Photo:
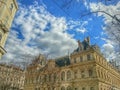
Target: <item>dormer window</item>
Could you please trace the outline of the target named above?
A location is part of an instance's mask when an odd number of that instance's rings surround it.
[[[13,7],[13,3],[11,3],[10,7],[10,11],[12,11],[14,6]]]

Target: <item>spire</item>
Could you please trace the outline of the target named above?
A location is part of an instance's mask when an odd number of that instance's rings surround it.
[[[83,47],[81,42],[80,41],[79,39],[78,41],[78,47],[79,51],[83,50]]]

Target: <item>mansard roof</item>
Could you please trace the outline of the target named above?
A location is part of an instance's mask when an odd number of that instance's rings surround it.
[[[93,45],[90,44],[90,38],[89,37],[85,38],[81,43],[78,39],[78,45],[77,49],[76,49],[72,52],[75,53],[87,50],[92,48],[93,49],[97,51],[100,51],[99,47],[95,44]]]
[[[60,67],[70,65],[70,60],[69,56],[63,56],[65,57],[57,58],[55,61],[58,67],[59,66]]]

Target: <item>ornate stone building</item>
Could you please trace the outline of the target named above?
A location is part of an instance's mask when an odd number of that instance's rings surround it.
[[[25,75],[26,77],[25,81],[25,85],[24,90],[120,90],[120,72],[109,63],[107,61],[102,55],[97,45],[90,45],[90,40],[91,39],[87,38],[82,42],[78,41],[78,48],[72,53],[70,55],[55,59],[56,60],[48,60],[43,56],[41,55],[33,61],[33,63],[27,67],[27,70]]]
[[[16,0],[0,0],[0,58],[5,52],[6,54],[6,50],[4,48],[5,43],[8,35],[9,34],[9,30],[13,20],[15,14],[18,8],[18,6],[16,2]]]
[[[24,86],[25,74],[24,70],[23,70],[18,67],[11,65],[11,66],[4,64],[0,64],[0,90],[23,90]]]

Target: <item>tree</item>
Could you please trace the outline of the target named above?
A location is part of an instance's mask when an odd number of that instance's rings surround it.
[[[82,3],[84,3],[87,8],[86,10],[83,10],[79,8],[78,10],[81,10],[79,14],[80,17],[82,18],[86,16],[90,16],[91,14],[95,14],[95,13],[99,16],[100,16],[104,17],[104,21],[105,25],[103,29],[104,29],[108,36],[107,38],[106,36],[107,41],[108,39],[110,43],[111,40],[113,46],[114,46],[115,53],[117,57],[118,60],[120,56],[120,8],[119,10],[120,6],[119,0],[96,0],[97,3],[94,3],[95,0],[93,2],[93,0],[61,0],[64,2],[61,5],[56,2],[56,0],[53,0],[57,5],[58,6],[68,15],[69,15],[69,12],[66,11],[70,9],[69,8],[77,7],[75,6],[76,2],[80,2],[82,1]],[[93,8],[91,7],[94,6]]]

